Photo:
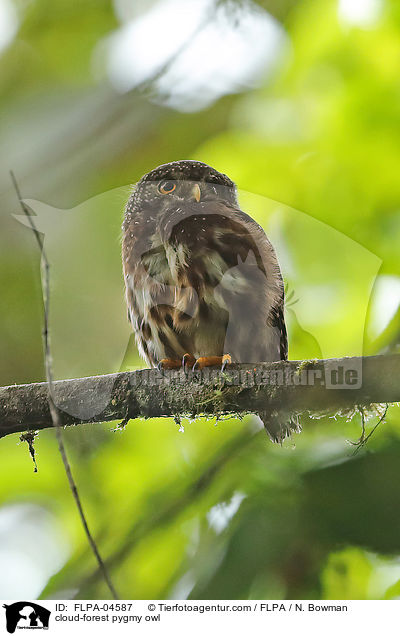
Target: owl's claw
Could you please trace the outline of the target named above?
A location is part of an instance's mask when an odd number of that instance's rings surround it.
[[[164,370],[180,369],[181,365],[181,361],[179,359],[163,358],[158,362],[157,367],[158,371],[161,372]]]
[[[230,355],[228,354],[224,354],[222,357],[221,373],[222,371],[223,373],[227,365],[232,363],[232,360]]]
[[[163,370],[162,364],[162,360],[160,360],[156,366],[157,369],[161,374]]]
[[[232,362],[230,354],[225,354],[222,356],[207,356],[198,358],[193,366],[193,371],[202,369],[206,367],[221,366],[221,373],[225,370],[226,366]]]
[[[193,368],[196,363],[196,359],[195,358],[192,354],[186,353],[185,353],[182,358],[182,368],[185,372],[187,368]]]

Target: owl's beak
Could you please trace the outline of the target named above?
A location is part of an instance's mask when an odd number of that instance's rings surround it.
[[[200,202],[201,196],[201,191],[200,187],[196,182],[193,187],[191,193],[196,202]]]

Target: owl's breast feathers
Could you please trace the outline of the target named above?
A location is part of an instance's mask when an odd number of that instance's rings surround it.
[[[153,365],[162,357],[180,357],[185,353],[190,353],[196,357],[203,355],[220,355],[228,351],[236,362],[287,359],[287,340],[283,311],[283,282],[274,250],[261,227],[246,214],[228,202],[216,201],[193,203],[185,201],[183,205],[169,208],[158,214],[149,206],[144,206],[124,219],[123,262],[128,310],[141,354]]]

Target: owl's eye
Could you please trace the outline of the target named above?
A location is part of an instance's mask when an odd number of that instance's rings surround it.
[[[163,181],[158,185],[158,189],[161,194],[169,194],[173,192],[176,188],[176,184],[172,181]]]

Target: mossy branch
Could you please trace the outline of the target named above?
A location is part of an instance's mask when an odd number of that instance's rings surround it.
[[[216,369],[204,369],[197,372],[144,370],[58,381],[53,383],[54,397],[62,425],[67,426],[87,423],[155,417],[186,415],[193,417],[203,414],[208,415],[237,414],[265,411],[288,413],[308,412],[312,414],[341,411],[359,405],[400,402],[400,355],[388,355],[320,360],[286,361],[267,363],[232,365],[222,373]],[[53,424],[49,407],[47,383],[34,383],[0,388],[0,437],[13,433],[50,428]]]

